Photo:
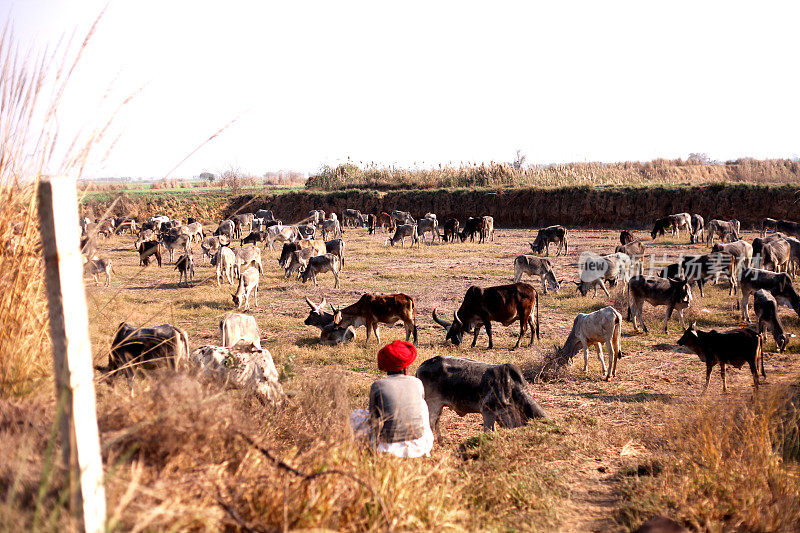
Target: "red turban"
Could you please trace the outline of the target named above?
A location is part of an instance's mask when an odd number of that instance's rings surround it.
[[[400,372],[415,361],[417,354],[416,346],[406,341],[396,340],[382,348],[378,353],[378,368],[383,371],[390,372]]]

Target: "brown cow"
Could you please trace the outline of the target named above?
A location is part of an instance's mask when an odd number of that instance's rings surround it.
[[[403,321],[406,331],[406,341],[408,341],[413,333],[414,343],[417,343],[417,330],[415,316],[415,303],[413,298],[401,293],[384,295],[365,294],[355,303],[343,308],[336,308],[331,305],[334,312],[334,323],[338,326],[344,328],[351,326],[355,328],[365,325],[367,329],[367,342],[371,332],[374,332],[377,342],[381,343],[377,324],[383,323],[391,325],[399,320]]]

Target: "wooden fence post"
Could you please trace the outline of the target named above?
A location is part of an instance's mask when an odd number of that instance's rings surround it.
[[[85,531],[93,533],[105,531],[106,505],[96,412],[96,402],[93,378],[93,364],[88,329],[88,314],[83,281],[83,268],[79,244],[80,237],[77,210],[76,181],[68,177],[40,181],[38,191],[40,227],[45,264],[51,339],[53,351],[57,401],[63,406],[61,420],[62,447],[65,463],[70,471],[70,500],[73,512],[81,519]]]

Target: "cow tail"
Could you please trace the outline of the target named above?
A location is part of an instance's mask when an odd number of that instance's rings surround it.
[[[616,358],[618,359],[623,357],[621,349],[621,329],[622,331],[621,316],[615,315],[615,322],[614,329],[612,337],[612,347],[616,352]],[[614,357],[614,354],[611,354],[611,357]]]
[[[540,327],[539,308],[539,304],[538,293],[536,293],[535,298],[535,318],[536,334],[537,340],[540,340]]]
[[[175,367],[178,368],[182,365],[184,359],[188,361],[189,353],[189,347],[188,336],[185,330],[181,329],[178,329],[179,341],[179,352],[175,362]]]
[[[564,253],[567,254],[568,252],[568,243],[567,234],[565,231],[564,240]]]
[[[418,341],[418,334],[416,322],[416,313],[415,304],[413,299],[411,299],[411,316],[413,328],[413,334],[414,344],[416,345]]]

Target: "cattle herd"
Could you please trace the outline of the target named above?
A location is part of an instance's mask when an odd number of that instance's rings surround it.
[[[634,332],[649,332],[643,318],[644,303],[665,307],[664,333],[675,310],[684,333],[676,343],[696,353],[707,366],[705,393],[713,367],[719,363],[724,389],[726,364],[739,368],[748,363],[756,390],[764,373],[762,356],[766,334],[772,334],[777,350],[784,351],[792,335],[785,330],[778,315],[779,305],[789,306],[800,318],[800,299],[792,284],[800,259],[800,223],[764,218],[759,236],[751,243],[741,239],[738,220],[706,220],[697,214],[678,213],[655,220],[650,236],[653,241],[667,234],[709,247],[707,254],[685,254],[680,260],[645,269],[646,244],[629,230],[622,230],[614,252],[603,255],[584,250],[579,255],[575,293],[597,297],[599,287],[607,299],[618,286],[626,308],[616,310],[613,305],[575,317],[571,331],[557,352],[559,360],[571,362],[579,351],[583,352],[584,372],[588,372],[589,348],[596,347],[606,381],[616,376],[618,360],[623,356],[621,337],[623,319],[631,321]],[[440,225],[433,212],[416,219],[406,210],[366,214],[347,208],[339,215],[315,209],[297,223],[285,225],[268,210],[236,214],[220,222],[209,234],[196,219],[184,222],[157,215],[143,221],[122,217],[83,221],[81,247],[86,277],[104,275],[108,287],[113,271],[111,259],[101,257],[100,238],[129,231],[141,267],[168,260],[178,272],[178,285],[193,283],[195,270],[194,251],[198,246],[202,261],[216,268],[216,286],[228,284],[236,288],[230,297],[236,311],[258,307],[258,287],[265,268],[261,253],[281,245],[277,261],[285,276],[317,286],[319,277],[330,273],[334,288],[340,288],[340,272],[345,268],[346,232],[360,226],[370,235],[385,232],[384,246],[429,245],[438,239],[443,244],[471,241],[494,241],[494,219],[490,216],[468,217],[463,224],[452,217]],[[548,255],[569,255],[568,228],[558,225],[539,229],[530,245],[531,253],[515,257],[511,284],[488,287],[470,286],[457,310],[442,314],[433,309],[432,320],[446,330],[445,340],[459,346],[465,333],[473,334],[472,347],[476,346],[481,329],[485,329],[489,348],[493,347],[492,322],[507,326],[519,321],[516,349],[530,327],[530,345],[540,338],[539,293],[531,284],[522,282],[523,275],[539,277],[542,295],[563,290],[563,280],[558,280]],[[461,414],[482,412],[486,430],[498,421],[505,426],[517,426],[532,418],[547,416],[525,390],[525,381],[515,364],[494,365],[453,357],[435,357],[423,362],[416,374],[424,383],[434,429],[443,406],[449,406]],[[367,342],[373,334],[380,343],[379,324],[404,323],[406,340],[418,341],[416,303],[408,294],[364,294],[353,304],[338,308],[304,298],[310,309],[304,324],[320,328],[319,343],[332,346],[354,341],[358,329],[365,326]],[[167,324],[149,329],[122,322],[114,337],[106,371],[121,371],[132,377],[134,368],[164,359],[176,365],[190,353],[187,332]],[[692,305],[694,285],[703,297],[704,284],[727,282],[745,321],[749,322],[749,300],[752,293],[757,327],[705,332],[684,323],[684,311]],[[220,318],[221,343],[225,348],[246,342],[260,349],[259,327],[252,316],[232,311]],[[603,344],[610,355],[606,366]]]

